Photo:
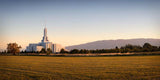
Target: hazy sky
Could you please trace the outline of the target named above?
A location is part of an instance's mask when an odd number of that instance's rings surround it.
[[[46,24],[48,31],[48,37],[51,42],[61,44],[65,46],[72,45],[80,44],[94,41],[98,40],[119,39],[143,38],[156,38],[160,39],[160,31],[159,33],[160,27],[160,0],[17,0],[1,0],[0,3],[0,43],[0,49],[5,49],[8,43],[12,42],[16,42],[24,48],[30,43],[37,43],[41,41],[43,35],[43,31],[44,27],[42,24]]]

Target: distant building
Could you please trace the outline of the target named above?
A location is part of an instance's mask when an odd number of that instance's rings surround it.
[[[28,44],[30,45],[26,47],[26,51],[29,52],[34,52],[32,51],[38,52],[36,51],[40,52],[43,47],[46,51],[49,47],[51,49],[53,53],[59,53],[61,49],[65,49],[65,47],[64,47],[59,44],[54,44],[51,42],[49,42],[47,35],[47,28],[44,28],[44,34],[43,38],[40,43],[34,44]]]

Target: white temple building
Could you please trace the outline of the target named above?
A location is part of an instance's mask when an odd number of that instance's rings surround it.
[[[47,35],[47,29],[45,26],[44,30],[44,34],[43,38],[40,43],[34,44],[28,44],[30,45],[26,47],[26,51],[29,52],[34,52],[32,51],[39,52],[40,52],[43,47],[46,51],[49,47],[52,51],[52,53],[58,53],[62,50],[60,49],[65,49],[65,47],[64,47],[59,44],[54,44],[51,42],[49,42]]]

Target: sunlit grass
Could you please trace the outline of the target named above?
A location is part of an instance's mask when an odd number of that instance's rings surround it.
[[[17,80],[18,79],[27,79],[25,80],[31,79],[35,80],[36,79],[48,80],[48,79],[52,80],[54,79],[58,80],[67,79],[76,79],[74,80],[81,79],[160,79],[160,56],[126,56],[106,57],[55,57],[37,56],[0,56],[0,80],[7,79]]]

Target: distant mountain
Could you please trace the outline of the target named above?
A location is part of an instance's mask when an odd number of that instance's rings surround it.
[[[160,39],[145,39],[142,38],[138,39],[125,39],[111,40],[103,40],[91,42],[83,44],[70,46],[68,46],[65,48],[69,50],[74,49],[108,49],[115,48],[117,45],[119,47],[127,45],[125,44],[140,45],[141,46],[145,43],[150,43],[152,45],[156,46],[160,46]]]

